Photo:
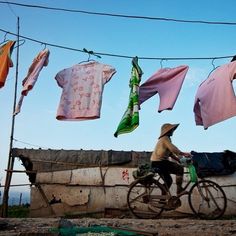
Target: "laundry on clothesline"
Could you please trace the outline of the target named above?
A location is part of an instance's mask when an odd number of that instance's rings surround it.
[[[21,107],[23,102],[24,97],[27,96],[28,92],[33,89],[34,86],[37,80],[42,69],[42,68],[47,66],[49,62],[49,57],[50,51],[47,49],[45,49],[39,52],[39,53],[34,59],[31,65],[28,70],[27,76],[25,78],[22,82],[22,86],[23,86],[21,93],[21,96],[19,100],[15,110],[14,115],[16,115],[21,111]]]
[[[132,59],[132,64],[131,77],[129,83],[130,90],[128,106],[120,122],[114,135],[116,137],[121,134],[131,132],[138,127],[139,123],[139,85],[143,73],[141,69],[138,64],[138,58],[136,57]]]
[[[9,68],[12,67],[13,67],[13,63],[11,59],[11,55],[16,41],[7,41],[4,45],[0,46],[0,88],[4,87],[8,73],[9,73]]]
[[[116,69],[111,66],[100,63],[96,61],[86,61],[85,64],[77,64],[71,67],[58,72],[55,78],[58,84],[62,89],[62,93],[56,116],[57,120],[87,120],[100,118],[103,90],[105,85],[112,77],[116,73]],[[114,134],[115,137],[122,134],[131,132],[138,127],[140,121],[139,112],[143,103],[158,93],[160,99],[160,103],[158,108],[158,112],[165,110],[173,110],[189,68],[186,64],[173,68],[161,68],[143,83],[140,85],[143,72],[138,64],[138,57],[132,59],[132,66],[131,78],[129,82],[130,90],[128,106]],[[236,115],[236,99],[232,81],[236,78],[236,56],[234,56],[230,63],[225,64],[214,69],[209,75],[207,79],[200,84],[197,90],[193,107],[195,121],[196,125],[202,126],[206,129],[215,124],[230,118]],[[34,59],[25,78],[22,82],[23,86],[19,100],[14,112],[14,116],[20,112],[24,98],[34,86],[43,67],[47,66],[49,62],[49,50],[45,48]],[[4,86],[10,67],[13,67],[11,56],[16,41],[4,41],[0,47],[0,89]]]
[[[160,112],[164,110],[172,110],[179,94],[181,88],[189,67],[185,65],[174,68],[165,68],[159,70],[145,82],[139,86],[141,80],[142,72],[141,68],[139,67],[137,63],[133,63],[132,74],[130,84],[131,89],[129,99],[129,104],[127,109],[123,116],[121,121],[114,135],[116,137],[120,134],[130,132],[137,128],[139,124],[139,113],[140,105],[147,100],[153,96],[158,93],[160,97],[160,105],[158,111]]]
[[[212,71],[206,80],[202,82],[198,88],[195,98],[193,111],[194,111],[196,125],[202,126],[206,129],[211,126],[215,124],[230,118],[236,115],[236,99],[232,82],[236,77],[236,60],[218,67]]]
[[[140,105],[147,100],[153,96],[158,93],[160,98],[160,103],[159,107],[158,112],[162,112],[164,110],[172,110],[178,97],[180,91],[186,75],[188,71],[189,67],[187,65],[183,65],[175,68],[163,68],[159,70],[140,86],[139,93],[139,103]]]
[[[109,65],[103,64],[96,61],[90,61],[84,64],[77,64],[69,68],[64,69],[56,74],[55,78],[58,84],[62,88],[62,92],[59,106],[58,107],[56,117],[57,120],[88,120],[100,118],[100,113],[102,102],[102,97],[104,86],[112,77],[116,72],[115,68]]]

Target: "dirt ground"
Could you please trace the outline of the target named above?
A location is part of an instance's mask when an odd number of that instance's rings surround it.
[[[174,236],[236,236],[236,220],[200,220],[186,215],[170,216],[166,215],[160,219],[148,220],[129,218],[120,219],[118,218],[103,218],[99,219],[91,218],[69,219],[53,218],[0,218],[0,222],[4,222],[8,224],[4,227],[0,227],[0,236],[31,235],[59,235],[59,233],[52,231],[61,227],[75,227],[86,228],[94,226],[107,226],[116,229],[124,229],[144,235]],[[100,233],[95,235],[101,235]]]

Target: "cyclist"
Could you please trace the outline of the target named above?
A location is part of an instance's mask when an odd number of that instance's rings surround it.
[[[163,177],[165,182],[166,182],[168,189],[169,189],[172,184],[173,180],[172,179],[171,174],[175,174],[176,176],[177,194],[178,195],[184,192],[182,187],[184,168],[179,164],[180,162],[180,157],[182,156],[189,157],[192,155],[188,152],[183,152],[178,149],[171,141],[171,137],[176,128],[180,125],[178,124],[173,124],[165,123],[167,124],[163,124],[161,128],[161,132],[154,150],[152,153],[150,160],[151,162],[151,166],[154,171],[160,173]],[[176,161],[171,161],[171,158],[175,160]]]

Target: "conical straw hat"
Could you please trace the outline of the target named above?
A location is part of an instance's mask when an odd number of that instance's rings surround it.
[[[169,132],[173,130],[174,131],[179,125],[180,124],[175,124],[165,123],[167,124],[163,124],[161,128],[161,132],[159,138],[163,137],[164,136]]]

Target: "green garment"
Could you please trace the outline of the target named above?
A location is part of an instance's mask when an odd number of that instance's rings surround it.
[[[132,61],[132,66],[131,76],[129,84],[130,89],[129,100],[128,106],[122,118],[114,135],[116,137],[121,134],[131,132],[136,128],[138,127],[139,123],[139,86],[143,72],[142,71],[138,64],[138,59],[136,56]]]

